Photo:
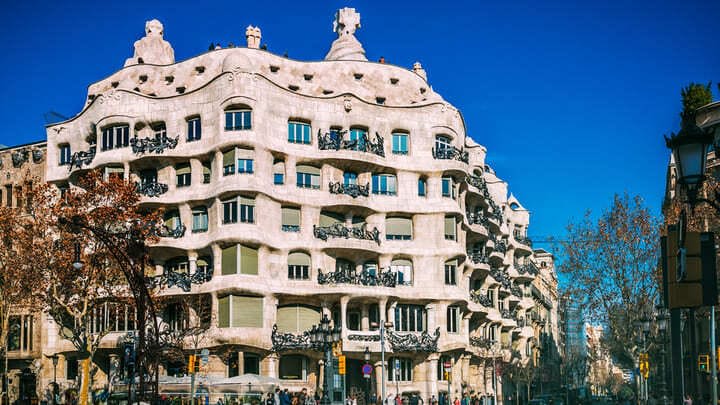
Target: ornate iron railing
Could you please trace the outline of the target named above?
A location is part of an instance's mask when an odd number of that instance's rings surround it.
[[[190,292],[192,284],[202,284],[211,280],[213,271],[211,267],[208,267],[203,270],[198,270],[192,274],[181,272],[168,271],[160,275],[147,278],[148,285],[152,288],[162,287],[165,286],[169,288],[176,286],[183,290],[185,292]]]
[[[493,268],[490,272],[491,277],[501,284],[504,288],[510,288],[511,282],[509,277],[506,273],[501,270],[497,268]]]
[[[364,335],[354,334],[348,335],[348,340],[356,341],[373,342],[380,341],[380,337],[379,332],[377,334],[369,335]]]
[[[496,342],[488,339],[488,338],[476,336],[470,336],[469,341],[470,345],[473,346],[485,349],[491,349],[496,343]]]
[[[369,286],[373,286],[396,287],[397,283],[397,273],[389,270],[381,270],[380,272],[376,273],[364,270],[359,273],[352,274],[344,271],[339,271],[324,273],[323,274],[319,268],[317,274],[318,284],[324,285],[327,284],[351,284]]]
[[[178,145],[179,136],[173,139],[164,134],[159,137],[139,138],[136,136],[130,139],[129,143],[132,149],[133,153],[137,154],[152,153],[162,154],[166,149],[173,149]]]
[[[474,212],[466,212],[467,223],[471,225],[475,224],[480,225],[487,227],[489,223],[488,219],[485,215],[482,210],[478,210]]]
[[[418,333],[407,332],[405,333],[393,331],[386,331],[387,339],[390,344],[393,351],[396,352],[423,352],[432,353],[437,351],[440,332],[439,326],[435,331],[433,335],[431,335],[426,332]]]
[[[356,184],[344,184],[340,182],[329,182],[329,189],[330,193],[337,194],[344,194],[356,198],[359,196],[369,196],[370,187],[369,183],[364,186]]]
[[[501,309],[500,312],[502,318],[505,319],[514,319],[512,312],[508,309]]]
[[[485,181],[482,177],[468,174],[465,178],[466,183],[473,186],[482,191],[486,191],[487,190],[487,186]]]
[[[529,237],[519,234],[514,234],[514,238],[517,242],[527,246],[532,247],[532,241]]]
[[[165,225],[162,225],[158,233],[158,236],[163,237],[179,238],[183,237],[186,231],[186,226],[180,223],[173,229],[171,229]]]
[[[495,241],[495,246],[494,251],[504,254],[507,252],[507,242],[503,240],[499,240]]]
[[[375,241],[378,245],[380,244],[379,231],[375,226],[372,231],[367,231],[365,223],[360,227],[348,227],[340,223],[337,223],[332,225],[323,227],[315,225],[313,227],[313,232],[316,238],[327,241],[329,237],[343,238],[347,239],[350,238]]]
[[[167,192],[169,188],[167,184],[156,182],[158,181],[150,181],[152,182],[137,183],[137,192],[148,197],[157,197]]]
[[[481,305],[488,308],[492,308],[493,304],[492,300],[487,296],[487,292],[482,290],[471,290],[469,294],[472,301]]]
[[[487,264],[489,263],[489,259],[488,255],[482,252],[468,252],[468,255],[474,264]]]
[[[70,171],[74,168],[80,169],[84,166],[90,165],[96,154],[96,147],[92,146],[88,151],[82,151],[74,152],[71,158],[68,170]]]
[[[449,146],[440,149],[432,148],[432,154],[434,159],[450,160],[454,159],[465,163],[469,163],[469,156],[468,152],[457,148],[453,146]]]
[[[520,297],[522,297],[523,293],[521,288],[516,285],[512,285],[510,288],[511,293],[515,296]]]
[[[284,224],[281,226],[281,230],[285,232],[300,232],[300,226],[298,225],[288,225]]]
[[[344,139],[344,136],[348,131],[332,132],[324,134],[318,129],[318,146],[320,150],[349,150],[373,153],[381,157],[385,157],[384,146],[384,139],[376,132],[374,142],[370,140],[366,133],[362,138],[356,140]]]
[[[544,306],[549,309],[551,309],[553,305],[551,299],[546,296],[538,289],[534,286],[532,286],[531,291],[532,291],[532,295]]]
[[[274,324],[272,330],[271,339],[273,352],[279,352],[291,350],[314,350],[316,349],[312,343],[309,331],[306,331],[298,335],[291,333],[282,333],[277,331],[277,324]]]

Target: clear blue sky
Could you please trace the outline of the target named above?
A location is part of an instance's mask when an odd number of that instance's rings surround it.
[[[416,59],[422,62],[434,89],[463,112],[470,136],[488,148],[488,160],[524,205],[532,211],[530,236],[561,235],[570,218],[580,218],[588,208],[598,212],[610,204],[613,193],[626,191],[643,196],[654,211],[659,213],[668,154],[661,137],[679,125],[680,88],[690,82],[720,81],[720,1],[573,1],[469,1],[465,2],[387,1],[236,1],[223,3],[208,1],[127,1],[115,5],[108,2],[6,2],[2,9],[0,75],[5,80],[0,94],[1,144],[12,145],[44,138],[43,113],[53,110],[70,117],[80,111],[86,96],[86,86],[117,71],[132,53],[132,43],[143,35],[144,21],[157,17],[165,26],[165,38],[173,45],[177,61],[205,52],[210,42],[243,44],[246,25],[259,25],[270,51],[302,60],[322,60],[336,34],[332,32],[333,12],[344,5],[357,8],[362,17],[362,28],[356,33],[372,61],[384,56],[388,62],[409,68]]]

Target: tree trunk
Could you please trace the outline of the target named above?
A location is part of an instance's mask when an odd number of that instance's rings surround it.
[[[81,383],[80,396],[79,401],[80,405],[88,405],[89,390],[90,376],[90,356],[82,360],[82,378]]]

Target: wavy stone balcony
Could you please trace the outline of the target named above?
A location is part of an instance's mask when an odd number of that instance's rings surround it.
[[[496,281],[500,284],[501,284],[503,288],[508,289],[511,287],[511,281],[509,277],[506,273],[501,270],[497,268],[493,268],[490,272],[490,276]]]
[[[156,182],[158,181],[152,181],[146,182],[136,183],[138,193],[147,197],[158,197],[163,194],[167,192],[169,188],[167,184]]]
[[[467,254],[469,258],[473,263],[477,265],[482,264],[489,264],[489,259],[488,255],[482,252],[468,252]]]
[[[416,352],[433,353],[438,351],[438,343],[440,335],[440,328],[438,327],[432,335],[425,331],[420,333],[412,332],[405,332],[387,331],[386,334],[387,341],[389,342],[393,352]]]
[[[354,198],[361,196],[368,197],[370,189],[369,183],[364,186],[356,184],[344,184],[340,182],[329,182],[329,192],[332,194],[344,194]]]
[[[487,308],[492,308],[493,304],[492,300],[487,296],[487,292],[482,290],[471,290],[469,293],[470,299],[471,301],[481,305]]]
[[[469,161],[469,156],[468,152],[458,148],[451,146],[439,149],[432,148],[432,155],[434,159],[443,160],[457,160],[467,164]]]
[[[181,223],[176,226],[176,227],[172,229],[165,225],[161,226],[156,236],[162,237],[175,238],[175,239],[183,237],[186,231],[186,226]]]
[[[279,332],[277,329],[277,324],[274,324],[272,329],[271,338],[273,352],[280,352],[292,350],[317,350],[315,346],[312,344],[309,331],[306,331],[301,334],[285,333]]]
[[[367,135],[363,135],[361,139],[343,139],[347,131],[333,132],[322,134],[321,130],[318,130],[318,148],[321,150],[348,150],[372,153],[385,158],[384,145],[384,139],[376,131],[375,138],[375,142],[371,141]]]
[[[170,138],[165,134],[157,137],[144,138],[140,139],[136,136],[130,139],[129,142],[133,152],[138,155],[148,153],[162,154],[167,150],[176,148],[178,144],[179,136],[174,138]]]
[[[469,341],[470,345],[476,347],[484,349],[490,349],[494,347],[495,346],[497,342],[484,337],[476,336],[470,336]]]
[[[337,223],[329,226],[321,226],[313,225],[313,233],[315,237],[324,241],[327,241],[329,237],[349,239],[350,238],[374,241],[379,245],[380,244],[379,231],[375,226],[371,231],[367,231],[365,223],[360,227],[348,227],[340,223]]]
[[[372,272],[365,270],[355,274],[342,271],[323,273],[318,268],[317,280],[320,285],[350,284],[355,285],[392,287],[393,288],[397,286],[397,273],[389,270],[380,271],[379,273]]]

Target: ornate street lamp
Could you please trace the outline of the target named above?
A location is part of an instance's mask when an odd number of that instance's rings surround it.
[[[660,355],[659,364],[660,376],[658,386],[659,384],[659,394],[661,395],[660,402],[661,405],[668,405],[668,400],[666,378],[666,335],[669,315],[666,309],[662,305],[658,305],[655,310],[654,316],[660,336],[659,335],[660,343]]]
[[[52,360],[53,368],[53,379],[52,400],[52,404],[54,405],[56,402],[56,396],[58,393],[58,388],[56,380],[56,371],[58,363],[59,357],[56,353],[52,355],[44,355],[48,358]]]
[[[703,129],[696,125],[695,112],[683,114],[682,121],[682,128],[677,134],[673,133],[670,137],[666,137],[666,144],[672,151],[677,170],[677,180],[687,193],[689,201],[692,206],[697,200],[698,191],[704,181],[708,149],[713,142],[713,134],[708,130]]]
[[[366,381],[366,395],[365,402],[366,404],[370,404],[370,390],[371,386],[370,383],[371,377],[370,379],[370,374],[367,374],[363,373]],[[364,357],[365,365],[368,365],[370,360],[370,352],[369,347],[366,346],[365,350],[364,351]]]
[[[328,394],[328,387],[330,379],[329,372],[332,362],[332,345],[340,340],[341,330],[340,325],[330,326],[330,319],[324,313],[319,325],[314,325],[310,332],[310,337],[312,346],[324,352],[325,356],[323,374],[323,386],[322,388],[323,394],[319,404],[323,405],[329,405],[331,401]]]

